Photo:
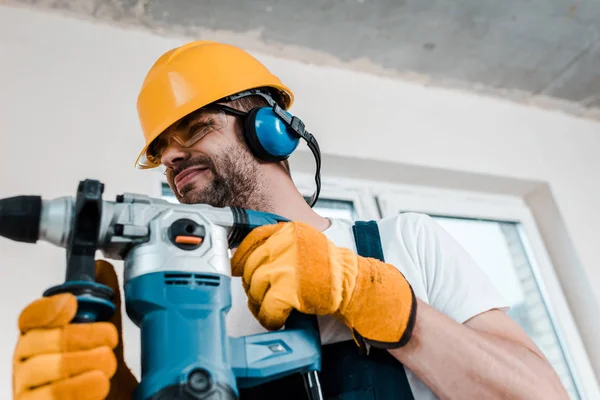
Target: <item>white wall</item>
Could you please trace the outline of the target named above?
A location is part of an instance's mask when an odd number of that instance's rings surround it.
[[[296,92],[297,101],[293,109],[318,137],[323,152],[330,155],[361,158],[547,182],[550,186],[584,270],[582,275],[590,282],[600,283],[598,232],[600,196],[600,123],[468,94],[437,89],[339,70],[257,55]],[[106,183],[106,199],[122,191],[154,193],[152,173],[133,170],[133,162],[142,143],[135,107],[137,92],[147,70],[162,52],[187,40],[157,37],[141,31],[125,30],[62,17],[58,15],[2,6],[0,10],[0,183],[0,197],[22,194],[41,194],[48,197],[73,194],[79,179],[94,177]],[[0,375],[3,382],[10,382],[10,361],[16,334],[16,321],[21,308],[63,277],[63,252],[45,245],[31,246],[0,240],[0,297],[3,344],[0,348]],[[137,337],[128,334],[126,346],[130,363],[137,359]],[[9,384],[1,384],[0,397],[10,398]],[[129,323],[126,330],[136,333]],[[593,361],[600,367],[600,356]]]

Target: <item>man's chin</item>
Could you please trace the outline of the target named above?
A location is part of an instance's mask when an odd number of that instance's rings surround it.
[[[186,196],[179,196],[178,199],[181,204],[194,204],[195,202],[190,197]]]
[[[179,201],[184,204],[191,204],[206,203],[206,191],[209,190],[209,183],[204,183],[200,184],[196,182],[185,185],[179,192]]]

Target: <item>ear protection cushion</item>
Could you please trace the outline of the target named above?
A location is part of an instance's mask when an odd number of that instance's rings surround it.
[[[287,159],[297,147],[299,142],[299,136],[280,119],[270,107],[259,107],[251,110],[247,116],[245,122],[244,137],[248,146],[255,156],[263,160],[273,162],[281,161]]]

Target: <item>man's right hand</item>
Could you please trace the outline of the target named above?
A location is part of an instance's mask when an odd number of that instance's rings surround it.
[[[75,399],[79,400],[130,399],[137,382],[123,361],[120,304],[118,282],[112,265],[100,260],[97,264],[97,281],[115,289],[117,312],[109,322],[84,323],[76,324],[70,323],[77,312],[77,299],[71,294],[66,293],[38,299],[27,306],[22,312],[19,318],[20,335],[13,358],[13,395],[15,400],[50,400]]]

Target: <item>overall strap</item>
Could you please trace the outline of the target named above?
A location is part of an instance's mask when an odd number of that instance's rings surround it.
[[[385,262],[378,225],[376,221],[356,221],[353,227],[353,231],[358,255],[365,257],[374,258]]]
[[[353,227],[353,231],[357,250],[357,254],[363,257],[374,258],[379,260],[385,262],[379,229],[376,221],[356,221]],[[403,366],[393,371],[393,377],[388,375],[388,378],[393,378],[398,386],[394,389],[399,399],[414,399],[414,397]],[[370,352],[375,357],[380,357],[383,355],[386,359],[393,358],[386,350],[376,349],[372,348]],[[392,391],[390,386],[383,388],[374,388],[376,392],[379,392],[383,395],[378,398],[387,398],[385,395]],[[401,365],[400,361],[396,361]]]

